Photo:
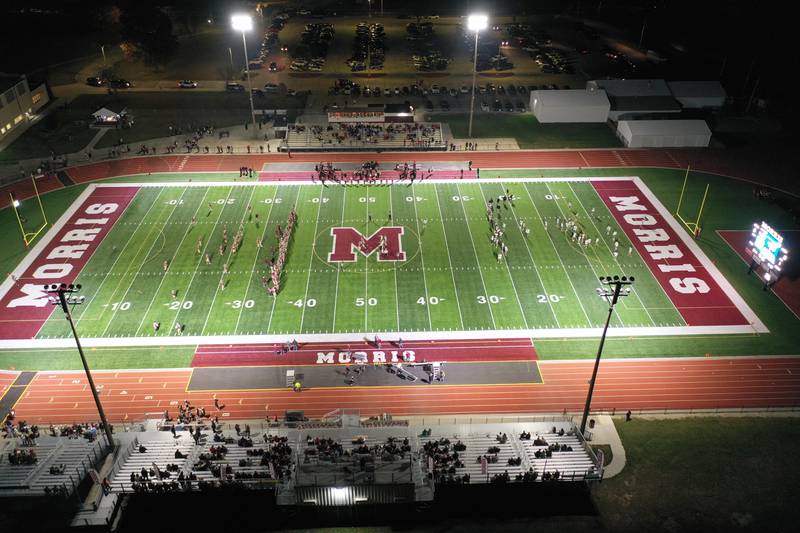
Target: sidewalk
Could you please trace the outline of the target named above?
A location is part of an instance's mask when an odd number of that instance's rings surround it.
[[[591,431],[591,438],[590,445],[610,445],[612,453],[612,460],[604,469],[603,479],[611,478],[619,474],[623,469],[626,463],[626,454],[612,417],[608,415],[594,415],[589,418],[595,421],[594,427]]]

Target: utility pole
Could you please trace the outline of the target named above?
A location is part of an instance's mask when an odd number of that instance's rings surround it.
[[[114,442],[111,427],[107,419],[98,394],[86,359],[82,348],[69,306],[74,305],[82,304],[84,300],[84,296],[78,297],[72,295],[81,290],[81,285],[63,284],[44,285],[44,291],[50,295],[50,302],[54,305],[60,305],[71,328],[91,391],[103,426],[108,443],[110,448],[114,449]]]
[[[586,423],[589,415],[591,403],[600,361],[610,321],[614,308],[620,297],[627,296],[630,292],[630,288],[625,287],[634,283],[634,277],[604,276],[598,279],[605,287],[596,289],[598,295],[607,301],[609,305],[607,317],[601,338],[590,382],[585,406],[581,422],[580,429],[582,436],[585,432]]]

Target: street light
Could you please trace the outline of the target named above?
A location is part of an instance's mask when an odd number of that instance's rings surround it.
[[[473,14],[468,16],[467,21],[467,26],[468,30],[475,32],[475,45],[472,78],[472,88],[468,134],[468,138],[472,139],[472,129],[475,95],[476,73],[477,62],[478,42],[479,32],[488,26],[488,16],[481,14]]]
[[[100,46],[103,59],[103,66],[105,67],[107,63],[106,56],[104,48],[104,44]]]
[[[61,284],[44,285],[44,291],[50,295],[50,302],[54,305],[60,305],[71,328],[86,375],[101,421],[103,425],[108,443],[111,448],[115,447],[112,432],[101,403],[86,359],[73,321],[69,305],[73,305],[82,304],[85,298],[72,295],[82,289],[80,284],[76,285],[63,283]]]
[[[630,289],[624,286],[631,285],[634,281],[634,277],[618,276],[601,276],[598,281],[606,287],[597,288],[596,291],[599,296],[609,303],[608,313],[599,346],[591,379],[589,383],[589,388],[580,428],[581,434],[584,434],[591,403],[598,370],[607,332],[614,307],[620,298],[630,294]]]
[[[244,14],[232,15],[231,20],[233,29],[242,32],[245,65],[249,91],[249,97],[253,129],[253,134],[254,138],[257,136],[255,114],[253,100],[253,92],[249,69],[249,62],[246,45],[246,41],[245,32],[253,30],[253,22],[251,16]]]

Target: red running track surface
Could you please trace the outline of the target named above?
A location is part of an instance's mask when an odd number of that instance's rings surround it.
[[[593,362],[539,361],[544,384],[534,385],[478,386],[452,386],[444,385],[396,388],[374,388],[360,387],[318,390],[308,389],[298,394],[284,389],[225,392],[186,392],[192,370],[94,372],[108,418],[115,423],[160,417],[164,410],[176,411],[177,403],[186,399],[214,415],[213,400],[215,396],[225,405],[225,412],[218,414],[233,419],[257,419],[267,416],[282,416],[286,410],[301,409],[309,417],[318,417],[337,408],[357,408],[363,416],[388,412],[396,416],[424,415],[487,414],[580,411],[583,406]],[[790,407],[800,407],[800,358],[761,358],[744,357],[716,359],[604,360],[601,365],[592,406],[594,410],[640,410]],[[79,372],[39,372],[16,405],[17,417],[37,424],[83,422],[98,419],[84,375]]]
[[[408,357],[407,361],[426,362],[515,361],[529,361],[538,359],[530,339],[491,339],[420,341],[404,341],[401,349],[393,342],[382,342],[380,349],[373,343],[305,343],[299,346],[299,351],[277,354],[284,347],[279,344],[199,345],[192,361],[192,367],[223,366],[284,366],[326,364],[332,362],[343,364],[350,362],[347,352],[365,352],[370,363],[375,362],[376,351],[386,358],[381,362],[404,362],[403,354]],[[328,359],[320,354],[331,355]]]
[[[22,201],[34,197],[35,193],[34,186],[30,179],[26,179],[0,188],[0,209],[10,206],[11,199],[9,193],[13,192],[17,200]],[[36,188],[40,194],[63,188],[63,185],[56,176],[51,174],[36,179]]]

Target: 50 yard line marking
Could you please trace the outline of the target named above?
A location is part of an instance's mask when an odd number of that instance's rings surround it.
[[[336,275],[335,292],[333,306],[332,328],[332,332],[336,332],[336,313],[338,298],[339,279],[340,275],[341,266],[341,262],[336,262],[337,270]],[[342,211],[340,220],[340,225],[344,224],[345,211],[346,199],[346,190],[343,186],[338,189],[342,192]]]
[[[450,270],[450,275],[454,290],[454,293],[457,305],[462,331],[464,328],[464,323],[459,300],[458,289],[455,282],[454,273],[451,256],[449,250],[449,246],[447,242],[447,234],[444,222],[444,219],[438,195],[438,185],[433,185],[433,191],[439,213],[439,221],[442,227],[443,235],[444,239],[443,239],[447,253]]]
[[[209,304],[208,311],[206,315],[206,319],[200,333],[202,336],[205,332],[208,322],[213,311],[213,306],[216,300],[217,296],[223,289],[219,287],[219,282],[214,290],[211,303]],[[248,212],[247,206],[251,206],[254,193],[256,189],[256,186],[252,186],[250,195],[246,203],[242,203],[242,216],[237,232],[243,227],[245,218]],[[224,264],[228,264],[233,254],[233,246],[231,246],[228,251],[227,258]],[[219,281],[224,281],[225,274],[224,273],[220,275]]]
[[[214,225],[209,233],[209,237],[202,250],[196,266],[193,272],[188,285],[186,286],[185,293],[188,297],[189,292],[201,263],[204,259],[208,247],[212,241],[211,235],[213,235],[214,229],[216,229],[222,214],[222,213],[227,205],[227,201],[235,188],[233,187],[228,187],[229,191],[226,196],[225,201],[221,206],[216,220]],[[180,314],[183,309],[181,308],[176,312],[170,327],[166,332],[168,336],[174,329],[175,325]]]
[[[143,260],[136,269],[136,272],[122,296],[120,302],[125,302],[128,293],[140,274],[143,266],[149,260],[148,257],[152,251],[157,241],[157,237],[153,239],[153,240]],[[189,188],[184,186],[184,188],[169,214],[161,225],[161,232],[172,217],[183,196]],[[108,329],[114,321],[114,319],[120,307],[119,305],[116,310],[113,310],[110,320],[104,329],[101,336],[105,337]],[[139,249],[134,257],[138,257],[141,250],[145,243],[143,242]],[[153,224],[148,235],[149,236],[158,225]],[[125,278],[130,268],[122,278]],[[116,287],[115,290],[113,294],[116,294]]]
[[[93,297],[100,293],[100,291],[105,283],[110,278],[109,274],[113,272],[114,268],[122,255],[121,251],[120,251],[111,266],[109,270],[103,278],[94,294],[92,295]],[[157,202],[156,201],[164,191],[163,188],[156,196],[156,200],[153,201],[143,217],[145,219]],[[134,236],[140,228],[145,226],[140,225],[131,233],[123,248],[124,250],[129,245]],[[76,327],[79,325],[85,313],[83,311],[76,320]],[[87,310],[95,302],[91,301],[84,310]],[[121,222],[122,217],[119,218],[115,224],[115,225]],[[97,320],[102,317],[98,317],[97,319],[87,318],[87,320]],[[130,202],[129,207],[135,200],[135,199]],[[102,307],[100,313],[102,316]]]
[[[166,279],[170,274],[169,269],[162,277],[155,291],[145,312],[142,316],[140,323],[136,330],[136,334],[138,335],[139,331],[142,327],[163,284]],[[188,225],[186,230],[170,260],[170,265],[172,265],[184,241],[193,227],[191,223]],[[205,192],[195,211],[193,216],[196,217],[200,210],[201,206],[205,205],[205,200],[208,194],[210,188],[206,188]]]
[[[312,269],[316,245],[316,240],[319,224],[319,216],[321,211],[322,201],[322,196],[324,191],[324,187],[320,187],[320,190],[317,203],[318,207],[314,232],[313,231],[311,242],[311,249],[308,267],[308,272],[301,316],[300,333],[303,333],[305,313],[307,307],[308,291],[310,284],[310,280],[312,273]]]
[[[253,277],[257,276],[256,271],[256,266],[258,263],[260,250],[257,246],[254,256],[254,261],[251,270],[251,274],[247,284],[237,318],[236,324],[234,330],[235,334],[238,330],[242,315],[253,278]],[[268,225],[268,221],[277,197],[278,187],[275,187],[275,191],[272,198],[268,212],[264,218],[264,227],[261,234],[262,245]]]

